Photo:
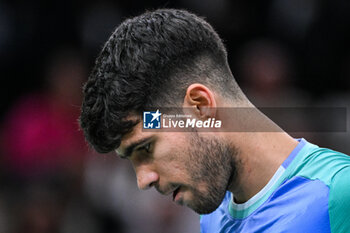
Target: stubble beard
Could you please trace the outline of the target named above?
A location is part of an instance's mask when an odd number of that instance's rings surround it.
[[[192,181],[191,190],[193,195],[193,199],[183,204],[185,204],[199,214],[207,214],[213,212],[218,208],[225,196],[227,190],[233,179],[235,178],[237,169],[237,159],[238,149],[231,146],[226,143],[220,141],[216,138],[204,138],[195,133],[191,136],[188,160],[186,166],[187,171],[191,176],[191,183]],[[201,186],[201,190],[198,188]]]

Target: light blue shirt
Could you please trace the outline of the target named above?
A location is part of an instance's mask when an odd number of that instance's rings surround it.
[[[234,203],[234,199],[232,193],[228,192],[220,206],[213,213],[206,215],[201,215],[200,226],[201,224],[201,233],[256,232],[280,233],[285,232],[301,233],[350,232],[350,157],[344,154],[329,149],[321,148],[308,142],[304,139],[299,139],[299,143],[279,168],[265,187],[245,203],[241,204]]]

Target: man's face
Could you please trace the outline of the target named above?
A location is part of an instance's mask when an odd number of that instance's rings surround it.
[[[141,124],[138,124],[131,133],[126,136],[117,151],[122,156],[129,155],[128,158],[131,161],[136,173],[138,185],[140,189],[144,189],[154,186],[161,194],[168,195],[172,194],[174,201],[179,204],[188,206],[196,212],[200,214],[205,214],[214,211],[221,203],[225,195],[227,188],[236,172],[235,161],[237,150],[213,136],[200,136],[195,132],[159,132],[153,133],[141,131]]]

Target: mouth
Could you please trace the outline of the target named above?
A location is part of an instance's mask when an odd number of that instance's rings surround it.
[[[177,202],[179,198],[178,195],[178,194],[180,190],[180,185],[178,188],[173,191],[173,201]]]

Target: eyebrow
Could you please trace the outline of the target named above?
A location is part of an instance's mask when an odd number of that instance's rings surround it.
[[[126,158],[130,157],[133,152],[135,149],[135,148],[144,144],[145,144],[150,141],[153,136],[149,136],[151,137],[144,138],[137,141],[133,142],[129,145],[126,147],[125,152],[124,154],[118,153],[121,158]]]

